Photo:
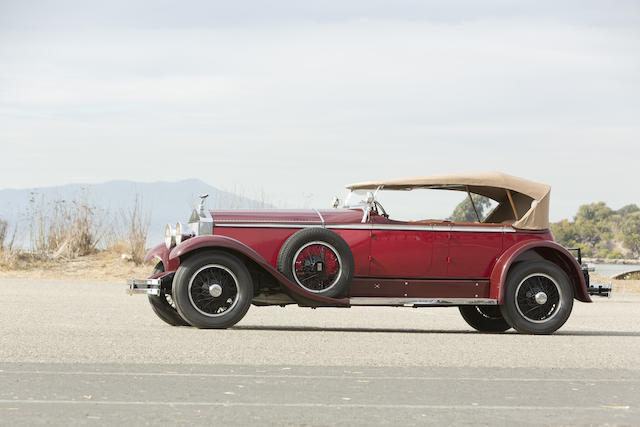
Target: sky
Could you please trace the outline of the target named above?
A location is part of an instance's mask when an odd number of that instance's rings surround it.
[[[552,185],[551,220],[573,216],[580,204],[603,200],[614,208],[640,201],[640,1],[407,1],[353,0],[310,2],[292,1],[62,1],[2,0],[0,10],[0,188],[22,188],[125,179],[148,182],[198,178],[213,186],[250,195],[264,193],[267,201],[283,207],[329,207],[332,196],[344,194],[344,185],[352,182],[444,173],[500,171]]]

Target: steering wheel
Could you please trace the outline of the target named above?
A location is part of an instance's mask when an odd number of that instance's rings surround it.
[[[374,201],[374,209],[377,213],[385,218],[389,219],[389,215],[386,212],[383,206],[378,201]]]

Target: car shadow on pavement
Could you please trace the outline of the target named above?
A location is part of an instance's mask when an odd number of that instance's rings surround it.
[[[339,327],[321,327],[299,326],[271,326],[242,325],[238,326],[234,326],[233,329],[248,330],[282,331],[293,332],[348,332],[371,333],[377,333],[430,334],[438,334],[442,333],[453,334],[473,334],[478,332],[471,330],[438,330],[416,329],[388,328],[361,328]]]
[[[573,336],[594,336],[613,337],[617,336],[624,337],[640,337],[640,332],[628,331],[564,331],[560,330],[556,332],[555,331],[554,335]]]
[[[306,332],[345,332],[368,333],[391,333],[414,334],[478,334],[489,335],[512,334],[519,334],[513,330],[502,333],[479,332],[474,330],[452,330],[430,329],[413,329],[391,328],[362,328],[340,327],[322,327],[300,326],[274,326],[252,325],[236,325],[230,329],[244,330],[267,331]],[[595,336],[612,337],[616,336],[625,337],[640,337],[640,332],[626,331],[565,331],[559,330],[552,335],[571,336]]]

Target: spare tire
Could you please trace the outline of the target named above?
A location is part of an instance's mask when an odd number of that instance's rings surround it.
[[[353,277],[354,269],[354,262],[352,253],[347,243],[335,232],[323,228],[315,227],[301,230],[292,235],[282,246],[278,256],[277,263],[278,270],[303,289],[309,292],[328,297],[339,297],[344,295]]]

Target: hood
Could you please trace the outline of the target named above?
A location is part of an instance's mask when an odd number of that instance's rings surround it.
[[[258,223],[273,224],[287,224],[285,223],[297,224],[316,225],[321,226],[325,224],[342,224],[359,223],[362,219],[362,210],[356,209],[328,209],[324,210],[308,209],[298,210],[300,209],[272,210],[263,209],[261,210],[215,210],[211,211],[214,223],[221,223],[254,224]]]

